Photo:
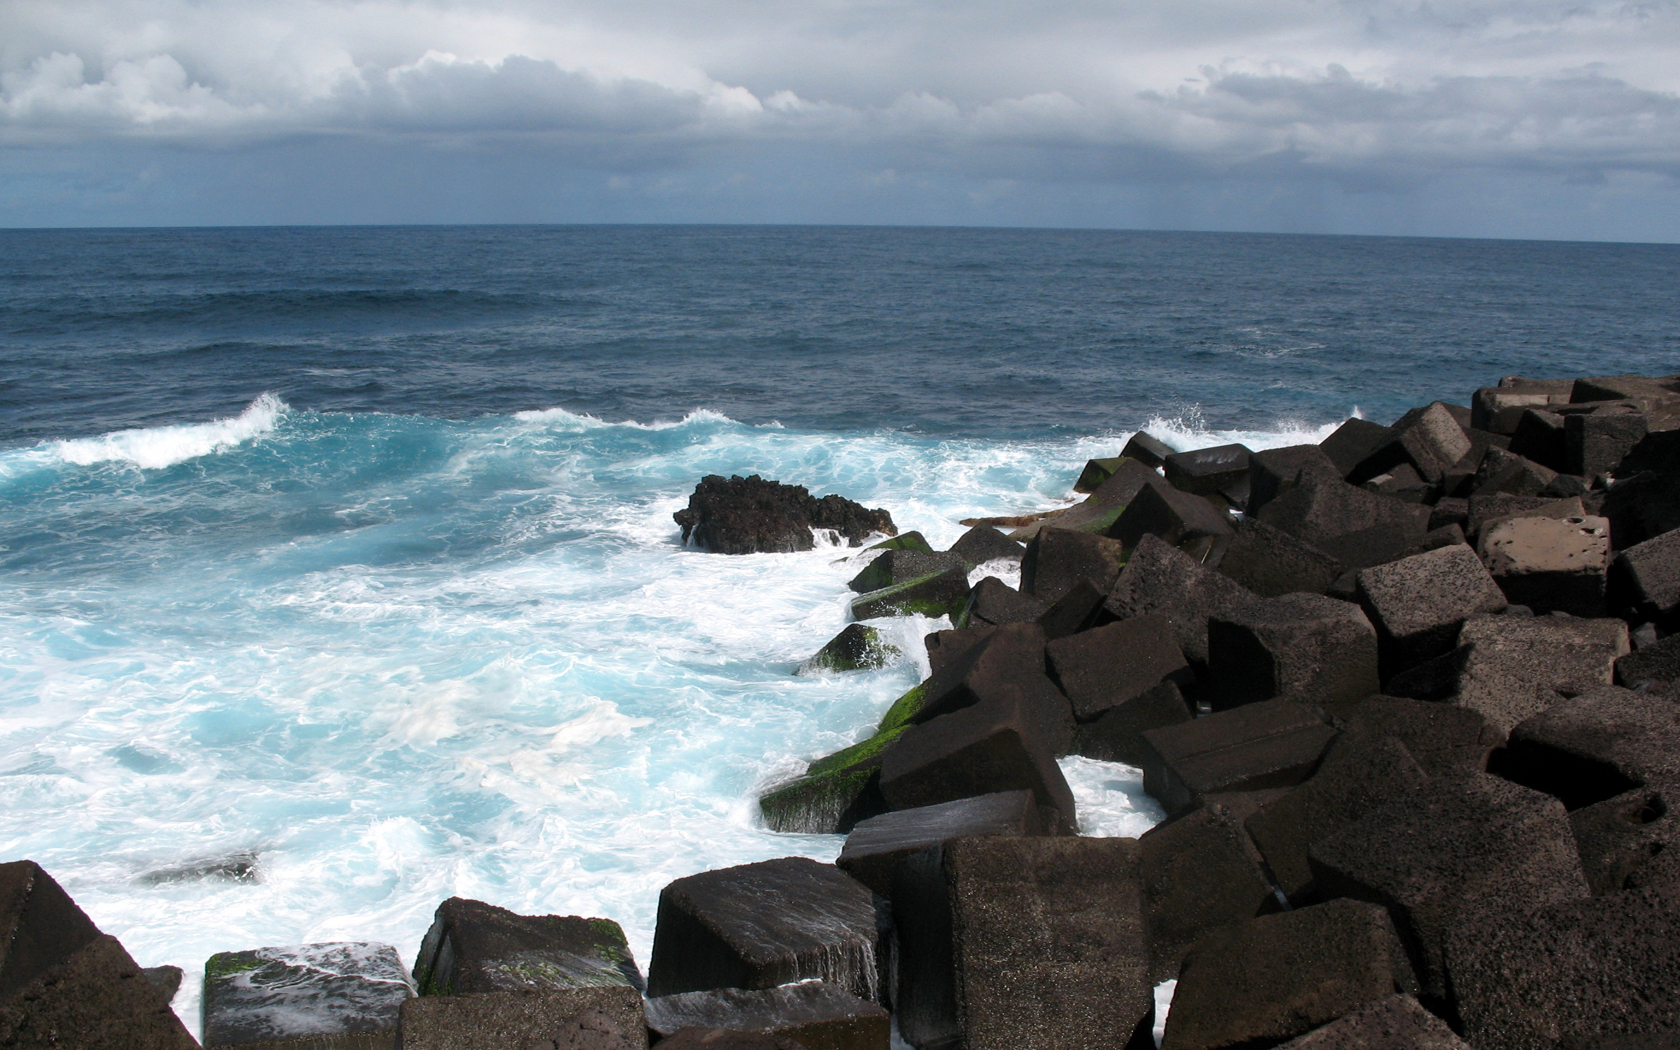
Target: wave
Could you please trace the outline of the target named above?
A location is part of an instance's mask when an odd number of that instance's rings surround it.
[[[204,423],[124,430],[93,438],[62,440],[52,444],[52,449],[63,462],[81,466],[110,462],[126,462],[145,469],[160,469],[237,446],[274,430],[280,420],[290,409],[276,396],[264,392],[237,416]]]
[[[520,411],[513,414],[513,418],[519,422],[541,424],[569,429],[586,430],[609,428],[622,428],[647,431],[661,431],[702,424],[713,424],[735,426],[748,426],[728,416],[710,409],[698,408],[691,410],[678,420],[644,423],[633,420],[610,422],[588,413],[579,413],[557,407],[543,409]],[[761,425],[769,429],[781,429],[781,424],[773,422]]]
[[[1280,421],[1273,430],[1208,429],[1199,409],[1192,408],[1172,417],[1152,416],[1140,430],[1162,441],[1178,452],[1238,442],[1256,451],[1302,444],[1319,444],[1348,418],[1364,418],[1356,405],[1348,416],[1334,422],[1317,425],[1296,421]]]

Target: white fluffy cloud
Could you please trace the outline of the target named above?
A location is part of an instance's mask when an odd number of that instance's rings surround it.
[[[395,136],[438,140],[458,149],[516,138],[556,143],[577,163],[607,166],[746,142],[885,148],[906,164],[1055,163],[1079,172],[1304,171],[1367,178],[1408,178],[1467,168],[1532,170],[1588,179],[1619,171],[1680,174],[1680,3],[1466,0],[1448,5],[1380,0],[1059,0],[1030,4],[992,0],[810,0],[800,6],[760,0],[584,0],[457,3],[380,0],[150,0],[88,2],[0,1],[0,144],[22,147],[119,139],[225,146],[303,136]]]

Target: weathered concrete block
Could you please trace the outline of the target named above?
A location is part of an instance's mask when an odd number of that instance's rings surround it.
[[[1377,633],[1359,606],[1320,595],[1297,593],[1257,601],[1229,615],[1209,619],[1209,673],[1214,686],[1214,707],[1220,709],[1282,696],[1315,705],[1360,699],[1379,691]]]
[[[1032,791],[1016,790],[966,798],[939,804],[890,812],[859,823],[849,835],[835,864],[881,896],[890,896],[892,873],[897,864],[911,854],[954,838],[987,835],[1024,836],[1045,835],[1057,830],[1048,826]]]
[[[1505,731],[1554,704],[1565,695],[1575,695],[1612,683],[1615,662],[1629,651],[1626,624],[1619,620],[1564,617],[1530,617],[1476,616],[1466,621],[1458,638],[1465,655],[1452,703],[1478,711],[1493,725]]]
[[[929,658],[931,674],[935,675],[994,631],[997,626],[989,624],[976,624],[970,617],[970,626],[958,629],[933,632],[923,637],[924,646]]]
[[[1376,736],[1391,736],[1401,741],[1421,768],[1431,776],[1452,776],[1484,772],[1490,751],[1506,741],[1506,733],[1494,727],[1478,712],[1453,705],[1387,696],[1376,696],[1334,709],[1335,721],[1348,733]]]
[[[1167,456],[1174,454],[1174,450],[1163,442],[1140,430],[1130,438],[1122,451],[1122,457],[1131,458],[1150,468],[1158,468],[1162,466]]]
[[[1565,473],[1590,476],[1612,471],[1622,460],[1647,434],[1649,421],[1645,412],[1635,403],[1625,402],[1604,406],[1588,413],[1570,414],[1565,417]]]
[[[1114,707],[1132,700],[1170,677],[1181,684],[1189,682],[1189,667],[1177,642],[1172,622],[1159,613],[1134,617],[1049,642],[1045,648],[1051,673],[1071,702],[1076,720],[1089,722]]]
[[[1668,796],[1680,797],[1670,789],[1637,787],[1620,795],[1574,809],[1570,814],[1570,821],[1588,884],[1594,895],[1604,895],[1628,888],[1635,873],[1644,873],[1650,861],[1680,841],[1680,821],[1671,811]]]
[[[1431,502],[1440,492],[1445,480],[1432,482],[1423,478],[1416,469],[1408,464],[1400,464],[1364,481],[1360,487],[1368,491],[1398,499],[1404,502],[1417,503]]]
[[[922,534],[918,531],[908,531],[888,538],[863,548],[867,550],[913,550],[932,553],[933,549]]]
[[[1043,630],[1047,641],[1068,637],[1095,626],[1104,616],[1103,610],[1107,595],[1094,587],[1087,581],[1079,580],[1035,620]]]
[[[496,991],[559,989],[590,986],[626,985],[640,989],[645,985],[621,927],[610,919],[552,915],[528,916],[475,900],[453,897],[441,903],[414,962],[414,984],[422,994],[452,995]]]
[[[1560,702],[1514,727],[1506,750],[1500,754],[1500,775],[1558,797],[1569,809],[1577,809],[1619,796],[1642,785],[1670,786],[1680,773],[1680,704],[1609,687]]]
[[[1091,493],[1112,475],[1125,458],[1121,456],[1106,458],[1095,458],[1088,460],[1074,484],[1073,491],[1080,493]]]
[[[1045,604],[1022,594],[995,577],[986,577],[972,587],[969,603],[962,617],[962,622],[969,627],[1001,626],[1007,624],[1033,622],[1045,612]]]
[[[795,673],[803,675],[826,672],[844,672],[880,668],[902,652],[897,647],[887,643],[877,629],[863,624],[852,623],[799,666]]]
[[[922,551],[913,549],[885,549],[848,583],[848,587],[855,592],[866,593],[939,574],[957,566],[966,566],[962,558],[954,554]]]
[[[1186,959],[1167,1022],[1162,1050],[1222,1050],[1275,1045],[1415,986],[1406,955],[1386,911],[1380,906],[1345,900],[1251,920],[1210,933],[1199,942]]]
[[[1278,908],[1271,884],[1260,867],[1260,858],[1249,842],[1241,820],[1226,805],[1212,802],[1149,830],[1137,841],[1147,905],[1152,982],[1177,978],[1184,956],[1197,941],[1213,930],[1245,921]]]
[[[1673,472],[1644,471],[1615,481],[1605,495],[1601,513],[1611,521],[1611,536],[1616,550],[1623,550],[1680,527],[1680,476]]]
[[[1501,381],[1500,386],[1479,388],[1471,400],[1472,426],[1478,429],[1506,435],[1513,433],[1517,422],[1524,410],[1568,403],[1573,385],[1573,380],[1533,380],[1520,377],[1507,377],[1511,382]]]
[[[886,1010],[826,982],[820,981],[759,990],[724,989],[668,995],[649,999],[646,1004],[647,1026],[662,1039],[688,1027],[720,1028],[759,1033],[792,1040],[807,1050],[889,1050],[890,1018]]]
[[[1097,760],[1120,762],[1141,767],[1152,753],[1142,739],[1144,732],[1190,721],[1193,715],[1178,686],[1169,680],[1107,709],[1094,721],[1076,725],[1073,745],[1074,753]]]
[[[1344,471],[1340,470],[1319,445],[1298,445],[1252,453],[1249,463],[1249,482],[1250,492],[1246,513],[1252,516],[1283,491],[1293,486],[1305,472],[1306,476],[1339,481],[1343,479]]]
[[[1053,755],[1066,754],[1071,746],[1073,718],[1071,705],[1046,674],[1044,631],[1037,624],[1016,624],[999,627],[933,674],[923,685],[918,708],[907,717],[918,724],[985,701],[1019,705],[1029,724]]]
[[[1249,470],[1251,450],[1240,444],[1228,444],[1173,454],[1165,458],[1162,465],[1166,480],[1174,487],[1182,491],[1210,498],[1223,498],[1237,506],[1246,505],[1249,489]]]
[[[1430,515],[1429,507],[1366,491],[1354,485],[1315,477],[1303,477],[1300,482],[1270,502],[1257,516],[1260,520],[1334,555],[1333,545],[1359,534],[1378,533],[1393,537],[1393,542],[1401,546],[1414,542],[1426,532]]]
[[[454,996],[423,996],[403,1001],[400,1012],[400,1050],[501,1050],[551,1046],[559,1050],[646,1050],[647,1036],[640,993],[627,986],[538,991],[507,991]]]
[[[1511,434],[1510,451],[1554,470],[1563,470],[1567,465],[1567,448],[1564,417],[1547,408],[1530,408],[1520,413]]]
[[[192,1050],[198,1046],[158,991],[116,939],[103,934],[49,875],[31,860],[0,864],[0,1045],[20,1048],[73,1047],[91,1050]]]
[[[1119,620],[1159,612],[1171,621],[1181,649],[1192,664],[1205,664],[1208,656],[1207,625],[1210,616],[1232,612],[1258,599],[1255,594],[1222,574],[1202,566],[1161,539],[1151,536],[1140,540],[1110,592],[1105,608]]]
[[[1378,449],[1392,440],[1394,433],[1390,428],[1369,420],[1350,418],[1318,446],[1335,465],[1340,476],[1344,478],[1353,472],[1358,465],[1369,457]]]
[[[960,838],[918,854],[900,866],[892,900],[900,931],[900,990],[896,1013],[903,1036],[917,1046],[958,1044],[970,1050],[1088,1050],[1122,1047],[1148,1025],[1153,1013],[1136,840],[1108,838],[993,838]]]
[[[1412,995],[1396,995],[1371,1003],[1322,1028],[1282,1045],[1278,1050],[1471,1050],[1446,1023],[1427,1010]]]
[[[1615,664],[1615,674],[1616,684],[1629,688],[1638,688],[1652,682],[1671,684],[1680,679],[1680,635],[1671,635],[1619,658]]]
[[[1324,593],[1345,570],[1340,561],[1306,542],[1250,516],[1237,523],[1231,540],[1218,565],[1219,571],[1261,597],[1274,597],[1289,593]]]
[[[1455,1004],[1468,1040],[1479,1050],[1549,1050],[1567,1041],[1594,1047],[1611,1045],[1600,1038],[1680,1030],[1680,911],[1667,894],[1643,889],[1491,916],[1450,932],[1445,952]]]
[[[1250,704],[1190,722],[1143,733],[1143,738],[1151,753],[1144,762],[1145,789],[1171,813],[1194,806],[1211,793],[1293,786],[1305,780],[1315,770],[1322,753],[1337,733],[1306,707],[1292,700],[1279,699]]]
[[[1476,554],[1467,545],[1442,548],[1359,571],[1356,578],[1360,600],[1380,635],[1384,676],[1450,650],[1464,620],[1478,613],[1495,612],[1505,607],[1508,601]]]
[[[931,618],[942,616],[958,617],[967,604],[969,592],[966,567],[959,563],[943,571],[865,593],[852,600],[850,608],[853,619],[860,620],[888,616],[921,615]],[[892,552],[887,554],[918,552]]]
[[[1346,730],[1329,746],[1317,772],[1304,783],[1248,818],[1245,825],[1285,895],[1296,904],[1311,900],[1316,889],[1308,857],[1311,844],[1381,807],[1412,799],[1423,792],[1430,779],[1399,739],[1362,729]]]
[[[1560,519],[1541,517],[1507,519],[1483,531],[1478,549],[1492,576],[1511,603],[1525,605],[1539,613],[1562,611],[1578,617],[1603,615],[1606,579],[1611,557],[1609,522],[1604,517],[1588,517]]]
[[[142,968],[142,972],[148,981],[163,994],[166,1000],[172,1002],[178,992],[184,976],[183,968],[173,965],[163,965]]]
[[[1471,484],[1471,494],[1480,495],[1504,494],[1522,496],[1541,496],[1558,476],[1557,471],[1507,450],[1492,448],[1484,455]]]
[[[1085,580],[1098,590],[1106,593],[1112,586],[1125,560],[1121,543],[1107,537],[1059,528],[1047,528],[1040,531],[1028,545],[1022,562],[1021,591],[1042,602],[1051,603],[1062,596],[1077,580]]]
[[[1320,895],[1366,900],[1387,906],[1410,950],[1425,1001],[1445,1001],[1448,979],[1442,956],[1444,940],[1467,910],[1519,910],[1585,897],[1589,892],[1563,805],[1550,796],[1489,776],[1440,779],[1426,796],[1379,808],[1312,845],[1308,854]]]
[[[894,809],[915,808],[1001,791],[1031,790],[1040,805],[1052,807],[1062,815],[1066,828],[1078,827],[1074,799],[1049,746],[1020,701],[1001,700],[981,702],[908,729],[882,760],[880,790]]]
[[[1467,536],[1477,538],[1485,531],[1504,520],[1519,517],[1548,517],[1560,519],[1585,516],[1586,512],[1583,502],[1576,497],[1557,499],[1547,496],[1519,496],[1501,494],[1472,496],[1468,502],[1468,519],[1464,529]]]
[[[302,1050],[367,1050],[396,1047],[400,1005],[415,994],[395,949],[384,944],[341,942],[218,953],[206,961],[202,1006],[204,1041],[207,1047],[241,1046],[296,1047]]]
[[[805,1045],[789,1037],[767,1032],[742,1031],[724,1028],[708,1028],[689,1026],[677,1030],[661,1040],[659,1045],[666,1050],[807,1050]],[[687,995],[698,995],[706,993],[683,993]]]
[[[888,807],[879,790],[879,770],[883,756],[908,726],[907,720],[883,730],[868,739],[811,763],[803,777],[765,793],[758,801],[766,826],[775,832],[821,834],[846,833],[859,821],[885,811]],[[912,708],[922,695],[919,686],[899,701],[910,700]]]
[[[790,857],[695,874],[671,883],[661,890],[647,991],[656,996],[718,988],[760,989],[816,978],[872,1000],[882,995],[877,967],[878,919],[869,889],[837,868],[803,858]]]
[[[1107,532],[1128,550],[1134,549],[1144,536],[1155,536],[1174,547],[1206,552],[1214,542],[1229,536],[1233,529],[1228,515],[1204,497],[1181,491],[1163,483],[1144,486]]]
[[[976,526],[971,528],[949,548],[948,554],[957,556],[967,565],[976,566],[993,561],[1020,561],[1025,553],[1024,545],[1005,536],[996,529],[989,526]]]
[[[1615,560],[1616,603],[1642,617],[1665,616],[1680,608],[1680,530],[1673,530],[1624,548]]]

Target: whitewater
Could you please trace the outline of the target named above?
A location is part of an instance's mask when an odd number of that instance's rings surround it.
[[[871,555],[851,548],[733,557],[684,549],[671,516],[704,474],[754,473],[880,506],[941,548],[958,538],[963,517],[1031,512],[1064,505],[1084,459],[1117,453],[1128,431],[1041,440],[944,439],[891,430],[839,433],[740,423],[706,410],[670,422],[610,422],[558,409],[452,421],[421,416],[300,411],[267,394],[235,417],[36,444],[0,452],[0,800],[0,857],[37,859],[144,965],[175,964],[188,974],[175,1008],[195,1032],[203,961],[217,951],[344,939],[392,943],[409,963],[439,901],[460,894],[524,912],[605,916],[623,923],[640,966],[647,966],[659,888],[695,871],[795,854],[832,861],[842,837],[772,834],[757,821],[756,794],[867,733],[887,706],[928,672],[921,637],[947,621],[883,620],[905,656],[879,672],[796,677],[794,668],[847,623],[847,581]],[[1137,835],[1162,817],[1130,766],[1066,758],[1086,834]],[[1154,420],[1148,429],[1181,449],[1239,439],[1257,448],[1320,439],[1328,427],[1212,433],[1183,420]]]

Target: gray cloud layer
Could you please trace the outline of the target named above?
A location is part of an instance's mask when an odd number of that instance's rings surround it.
[[[135,0],[123,3],[4,0],[0,15],[0,146],[30,150],[135,142],[221,150],[316,138],[395,139],[453,150],[543,146],[575,166],[630,173],[736,148],[842,149],[894,171],[939,170],[977,179],[1151,179],[1228,176],[1333,178],[1351,187],[1405,186],[1468,170],[1538,173],[1587,184],[1610,176],[1673,180],[1680,167],[1680,2],[1619,3],[1471,0],[1440,6],[1379,0],[1215,0],[1012,3],[989,0],[814,0],[798,7],[766,0],[600,0],[400,3],[395,0]]]

